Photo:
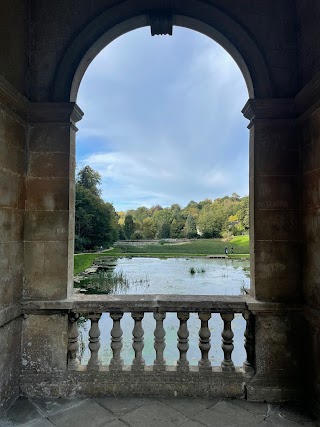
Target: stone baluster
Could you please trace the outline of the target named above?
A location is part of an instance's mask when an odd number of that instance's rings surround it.
[[[123,316],[123,313],[110,313],[110,317],[112,318],[113,322],[113,327],[111,331],[111,347],[113,352],[113,356],[110,363],[110,370],[121,370],[123,365],[123,361],[121,357],[121,350],[123,345],[122,342],[122,338],[123,332],[121,328],[120,322]]]
[[[224,359],[221,364],[222,370],[225,371],[234,371],[234,365],[231,356],[234,348],[233,341],[233,337],[234,335],[231,328],[231,323],[234,317],[234,313],[221,313],[221,317],[224,322],[224,327],[222,333],[222,347],[224,354]]]
[[[211,313],[199,313],[199,318],[201,321],[201,326],[199,332],[199,346],[201,353],[201,359],[198,364],[200,370],[211,370],[211,363],[209,359],[209,351],[211,347],[210,340],[211,334],[210,330],[208,326],[208,322],[211,317]]]
[[[254,372],[254,360],[255,356],[254,339],[254,318],[252,314],[247,310],[243,313],[243,316],[246,321],[246,328],[244,333],[245,341],[244,347],[245,347],[247,356],[245,361],[243,365],[244,371],[249,374],[253,374]]]
[[[133,347],[135,355],[132,365],[132,370],[143,370],[144,368],[145,362],[142,356],[142,352],[144,347],[144,331],[142,325],[142,320],[144,316],[144,313],[132,313],[132,318],[134,319],[133,338]]]
[[[87,368],[91,370],[94,370],[99,369],[99,366],[101,363],[99,359],[98,354],[100,346],[100,335],[99,322],[101,315],[101,313],[90,313],[88,316],[91,322],[91,325],[89,333],[89,347],[91,354],[91,356],[88,362],[88,364]]]
[[[166,316],[166,313],[154,313],[154,318],[156,321],[156,327],[154,331],[154,348],[156,352],[156,357],[153,368],[154,370],[161,371],[166,369],[166,362],[164,358],[165,342],[165,334],[166,336],[165,330],[163,326],[163,322]]]
[[[177,316],[180,322],[180,326],[178,332],[178,344],[177,346],[180,353],[180,357],[177,363],[177,370],[182,371],[189,371],[189,363],[187,359],[187,352],[189,348],[188,340],[189,334],[188,328],[187,326],[187,322],[189,318],[189,312],[178,312]]]
[[[80,363],[78,357],[79,342],[78,339],[79,335],[79,331],[77,321],[80,315],[73,313],[69,316],[68,342],[68,367],[71,369],[76,369],[79,365]]]

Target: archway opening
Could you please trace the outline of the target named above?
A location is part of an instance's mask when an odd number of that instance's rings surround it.
[[[245,121],[240,112],[247,98],[246,87],[240,71],[230,56],[219,46],[201,34],[181,28],[176,30],[176,38],[151,38],[145,28],[124,35],[116,40],[96,58],[85,74],[77,100],[87,115],[79,125],[78,144],[78,167],[80,171],[87,165],[100,174],[102,183],[102,197],[113,204],[119,216],[120,228],[127,234],[126,219],[130,214],[133,221],[133,234],[124,238],[139,242],[123,242],[116,247],[119,251],[104,252],[101,257],[132,255],[134,246],[139,247],[137,262],[125,257],[115,266],[116,274],[128,274],[129,287],[124,292],[140,294],[145,293],[236,294],[249,285],[248,272],[249,261],[242,266],[240,261],[214,260],[204,259],[208,254],[225,256],[238,251],[231,238],[235,233],[240,241],[248,234],[248,218],[240,217],[248,206],[245,199],[248,194],[248,138]],[[170,271],[179,266],[176,276],[186,275],[181,290],[171,286],[176,279],[173,275],[163,274],[163,263],[159,257],[176,247],[177,257],[166,261]],[[200,247],[200,243],[214,243],[206,252],[189,251],[191,246]],[[187,226],[194,220],[195,235],[186,235]],[[141,254],[150,255],[153,250],[157,251],[153,259],[141,258]],[[197,255],[192,262],[185,258]],[[239,329],[243,335],[243,325],[240,321]],[[189,245],[185,254],[180,249]],[[157,271],[155,280],[150,276]],[[76,234],[84,227],[77,227]],[[155,258],[162,266],[155,265]],[[216,253],[213,247],[220,245]],[[230,251],[225,255],[225,246]],[[212,286],[215,277],[217,286]],[[148,240],[144,246],[141,240]],[[116,263],[113,258],[110,267]],[[129,332],[132,327],[124,327]],[[202,286],[207,281],[208,287]]]

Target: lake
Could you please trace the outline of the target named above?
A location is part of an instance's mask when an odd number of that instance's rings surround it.
[[[125,294],[183,294],[212,295],[239,295],[243,287],[250,288],[249,270],[250,260],[193,258],[170,258],[166,259],[152,258],[119,258],[111,263],[115,263],[114,272],[122,272],[128,279],[130,285]],[[164,323],[166,334],[166,347],[164,355],[168,364],[175,365],[179,355],[177,347],[177,333],[179,322],[175,313],[167,313]],[[212,365],[219,366],[223,357],[221,346],[221,334],[223,323],[219,314],[213,314],[209,324],[211,332],[211,349],[209,355]],[[232,355],[235,366],[241,366],[245,358],[244,341],[243,336],[245,328],[245,322],[240,314],[236,314],[232,324],[235,348]],[[188,359],[191,365],[197,365],[201,355],[198,345],[200,322],[196,313],[192,313],[188,322],[189,335],[189,344]],[[99,323],[101,334],[100,340],[101,344],[99,354],[103,364],[109,364],[112,354],[110,347],[110,333],[112,326],[112,321],[108,313],[103,314]],[[155,358],[155,352],[153,347],[155,322],[151,313],[146,313],[142,323],[145,332],[143,356],[147,365],[152,365]],[[134,356],[134,352],[132,348],[132,331],[134,322],[129,312],[122,317],[121,325],[123,332],[123,343],[122,356],[125,364],[130,365]],[[82,356],[81,363],[86,364],[90,356],[87,341],[90,321],[80,331],[86,343],[86,348]],[[192,268],[195,274],[189,273]]]

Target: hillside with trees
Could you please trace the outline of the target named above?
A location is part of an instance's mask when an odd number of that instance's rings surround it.
[[[164,208],[159,205],[148,208],[144,206],[125,212],[119,212],[119,233],[120,239],[125,240],[180,238],[219,238],[240,235],[249,231],[249,196],[241,197],[234,192],[231,197],[227,196],[213,200],[208,199],[198,202],[190,201],[187,206],[183,208],[178,204],[174,204],[169,207]]]
[[[108,247],[118,240],[144,240],[176,238],[218,238],[235,236],[247,233],[249,228],[249,196],[241,197],[234,192],[231,197],[227,196],[213,200],[207,199],[199,202],[191,201],[184,208],[177,204],[173,204],[169,207],[164,207],[157,205],[150,208],[143,206],[124,212],[116,212],[112,204],[106,202],[102,199],[99,187],[101,183],[101,176],[89,166],[84,166],[77,175],[76,184],[75,224],[75,251],[85,251]]]

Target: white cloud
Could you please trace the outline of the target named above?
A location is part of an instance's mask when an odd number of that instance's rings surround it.
[[[106,199],[114,202],[116,209],[142,205],[179,203],[183,205],[190,200],[219,197],[235,191],[240,194],[248,194],[248,134],[245,121],[240,112],[248,96],[243,77],[233,59],[221,48],[209,39],[195,32],[176,28],[173,38],[150,38],[148,29],[137,30],[118,39],[106,48],[89,67],[80,88],[78,103],[85,112],[85,116],[79,126],[78,143],[78,166],[88,163],[103,175],[103,194]]]

